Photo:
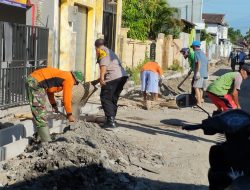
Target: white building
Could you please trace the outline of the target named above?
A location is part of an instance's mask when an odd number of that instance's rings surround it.
[[[203,18],[206,25],[206,31],[213,36],[214,36],[214,40],[213,42],[209,44],[209,51],[208,49],[210,59],[217,59],[221,57],[228,57],[230,53],[232,45],[228,39],[228,27],[225,21],[225,15],[223,14],[209,14],[205,13],[204,15],[203,13]]]
[[[204,23],[202,18],[203,4],[203,0],[167,0],[167,3],[172,7],[177,8],[178,12],[180,18],[178,19],[183,19],[195,24],[196,34],[196,40],[200,40],[200,38],[201,30],[205,29],[205,23]]]
[[[203,14],[203,18],[206,25],[206,31],[215,37],[215,44],[218,45],[227,41],[228,37],[228,27],[225,22],[225,15],[223,14],[209,14],[205,13],[207,14]]]

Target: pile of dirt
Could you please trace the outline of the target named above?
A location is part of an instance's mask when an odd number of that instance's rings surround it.
[[[158,173],[156,170],[164,165],[164,159],[160,153],[154,153],[138,148],[134,145],[128,143],[119,139],[112,131],[108,131],[101,129],[98,125],[84,122],[77,122],[74,130],[70,130],[62,134],[54,135],[52,143],[40,145],[36,144],[30,145],[27,149],[25,153],[14,159],[1,163],[0,168],[0,185],[5,189],[29,189],[44,190],[49,189],[53,190],[60,189],[79,189],[96,190],[100,189],[104,190],[121,189],[127,190],[156,189],[164,189],[160,183],[149,183],[147,179],[144,179],[144,172]]]

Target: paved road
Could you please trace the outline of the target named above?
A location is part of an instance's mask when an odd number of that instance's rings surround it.
[[[119,111],[118,120],[121,126],[116,133],[118,137],[145,149],[162,154],[165,159],[165,165],[159,169],[161,173],[157,174],[144,173],[145,177],[152,180],[160,181],[166,184],[166,189],[177,190],[204,190],[208,189],[207,172],[209,167],[208,162],[208,153],[211,145],[224,139],[224,137],[218,135],[214,136],[205,136],[202,131],[188,132],[181,130],[181,126],[186,123],[199,123],[208,116],[204,112],[190,108],[180,109],[182,110],[164,108],[159,110],[147,111],[139,109],[128,109]],[[240,102],[243,109],[250,111],[250,102],[249,98],[250,88],[250,79],[243,83],[241,92],[240,93]],[[225,73],[231,71],[229,66],[222,65],[222,66],[212,69],[210,79],[211,81]],[[208,101],[203,105],[205,109],[211,113],[216,107]]]

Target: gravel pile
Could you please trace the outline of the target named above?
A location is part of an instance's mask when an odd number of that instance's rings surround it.
[[[53,190],[62,189],[80,189],[95,190],[99,189],[106,190],[118,189],[131,190],[164,189],[160,183],[149,181],[143,178],[145,172],[158,173],[154,168],[158,168],[164,164],[164,160],[160,154],[154,154],[138,148],[134,145],[132,145],[120,140],[116,137],[114,132],[101,129],[98,125],[84,122],[77,122],[74,130],[70,130],[62,134],[53,136],[54,142],[48,144],[38,145],[34,143],[28,147],[25,153],[14,159],[1,163],[0,168],[0,181],[1,189],[27,189],[44,190],[49,189]]]

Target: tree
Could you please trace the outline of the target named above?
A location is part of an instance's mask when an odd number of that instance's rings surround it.
[[[147,16],[145,8],[141,0],[123,0],[123,8],[122,23],[123,27],[128,27],[130,30],[128,34],[129,36],[130,37],[134,39],[145,40],[147,35],[148,35],[149,29],[149,22],[147,18],[149,16]]]
[[[205,30],[207,29],[205,29],[201,31],[201,41],[206,41],[207,43],[207,45],[209,45],[211,41],[212,42],[214,39],[214,37]]]
[[[248,44],[250,44],[250,29],[249,29],[246,34],[245,39],[246,39]]]
[[[181,30],[181,22],[174,18],[173,15],[177,10],[169,7],[165,0],[123,0],[123,27],[127,27],[130,28],[129,34],[128,34],[130,38],[142,40],[148,39],[155,39],[158,33],[173,34],[176,38]]]
[[[240,30],[238,28],[237,30],[231,27],[228,29],[228,35],[231,42],[231,43],[236,44],[240,41],[244,40],[243,39],[243,36]]]

